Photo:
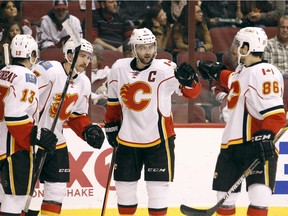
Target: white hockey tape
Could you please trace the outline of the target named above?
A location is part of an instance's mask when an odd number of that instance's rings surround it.
[[[9,44],[8,43],[4,43],[3,45],[4,51],[4,58],[5,64],[6,66],[10,64],[10,60],[9,49]]]

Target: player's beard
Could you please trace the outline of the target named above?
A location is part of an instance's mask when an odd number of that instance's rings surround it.
[[[148,55],[144,57],[139,57],[138,55],[138,58],[141,63],[145,65],[150,65],[152,61],[153,60],[155,55],[153,54],[154,55],[149,55],[148,57]]]

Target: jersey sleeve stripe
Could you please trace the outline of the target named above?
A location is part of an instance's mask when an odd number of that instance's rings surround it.
[[[27,116],[17,117],[5,117],[6,125],[8,126],[23,125],[29,123],[30,121],[29,117],[26,115]]]
[[[283,105],[279,105],[277,106],[271,107],[268,109],[260,111],[260,114],[265,117],[275,114],[285,112],[284,107]]]

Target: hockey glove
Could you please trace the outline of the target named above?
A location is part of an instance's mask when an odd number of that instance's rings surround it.
[[[197,83],[199,80],[195,70],[193,68],[190,64],[186,63],[182,63],[174,72],[175,76],[178,80],[180,84],[185,86],[190,87],[192,86],[192,82],[195,81]]]
[[[102,129],[99,124],[94,123],[87,126],[83,133],[84,138],[89,145],[94,148],[100,149],[101,148],[105,138],[104,133]]]
[[[114,148],[114,147],[118,147],[118,143],[116,139],[117,136],[121,126],[121,124],[118,120],[118,122],[115,122],[105,123],[104,129],[105,127],[106,136],[110,145]]]
[[[255,153],[256,157],[260,158],[263,162],[267,160],[276,156],[275,147],[273,140],[275,136],[273,132],[269,130],[260,130],[256,132],[255,132],[252,139],[252,144],[254,145]]]
[[[214,63],[210,61],[203,61],[199,60],[198,62],[197,60],[197,66],[198,70],[200,73],[203,79],[208,80],[209,80],[212,78],[218,81],[218,80],[220,76],[221,71],[227,69],[226,66],[221,63],[217,62]]]
[[[38,128],[36,125],[32,128],[30,137],[31,139],[31,143],[33,146],[37,145],[43,148],[45,152],[52,153],[55,149],[58,140],[56,136],[53,132],[46,128]]]

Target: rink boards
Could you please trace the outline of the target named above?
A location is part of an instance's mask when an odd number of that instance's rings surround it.
[[[169,210],[168,215],[173,216],[181,215],[178,207],[182,204],[200,208],[210,208],[216,204],[216,196],[215,192],[211,190],[211,186],[216,159],[219,152],[220,143],[223,127],[214,127],[205,128],[205,126],[197,128],[186,127],[176,128],[177,137],[175,141],[175,149],[176,161],[174,182],[170,185]],[[63,204],[63,210],[61,215],[68,216],[100,215],[104,196],[106,183],[112,151],[106,140],[101,150],[95,150],[75,135],[71,129],[65,128],[64,133],[67,138],[69,151],[71,174],[71,179],[66,192],[66,197]],[[271,209],[269,216],[275,215],[276,216],[288,215],[288,135],[286,132],[276,145],[279,149],[279,158],[275,191],[271,201]],[[140,179],[138,188],[139,208],[136,215],[147,216],[147,198],[145,188],[145,182]],[[106,216],[117,216],[117,204],[114,183],[112,180],[107,207]],[[244,184],[242,187],[242,192],[237,202],[237,215],[245,215],[248,199]],[[32,205],[35,209],[39,206],[43,197],[42,185],[38,184],[34,194]]]

